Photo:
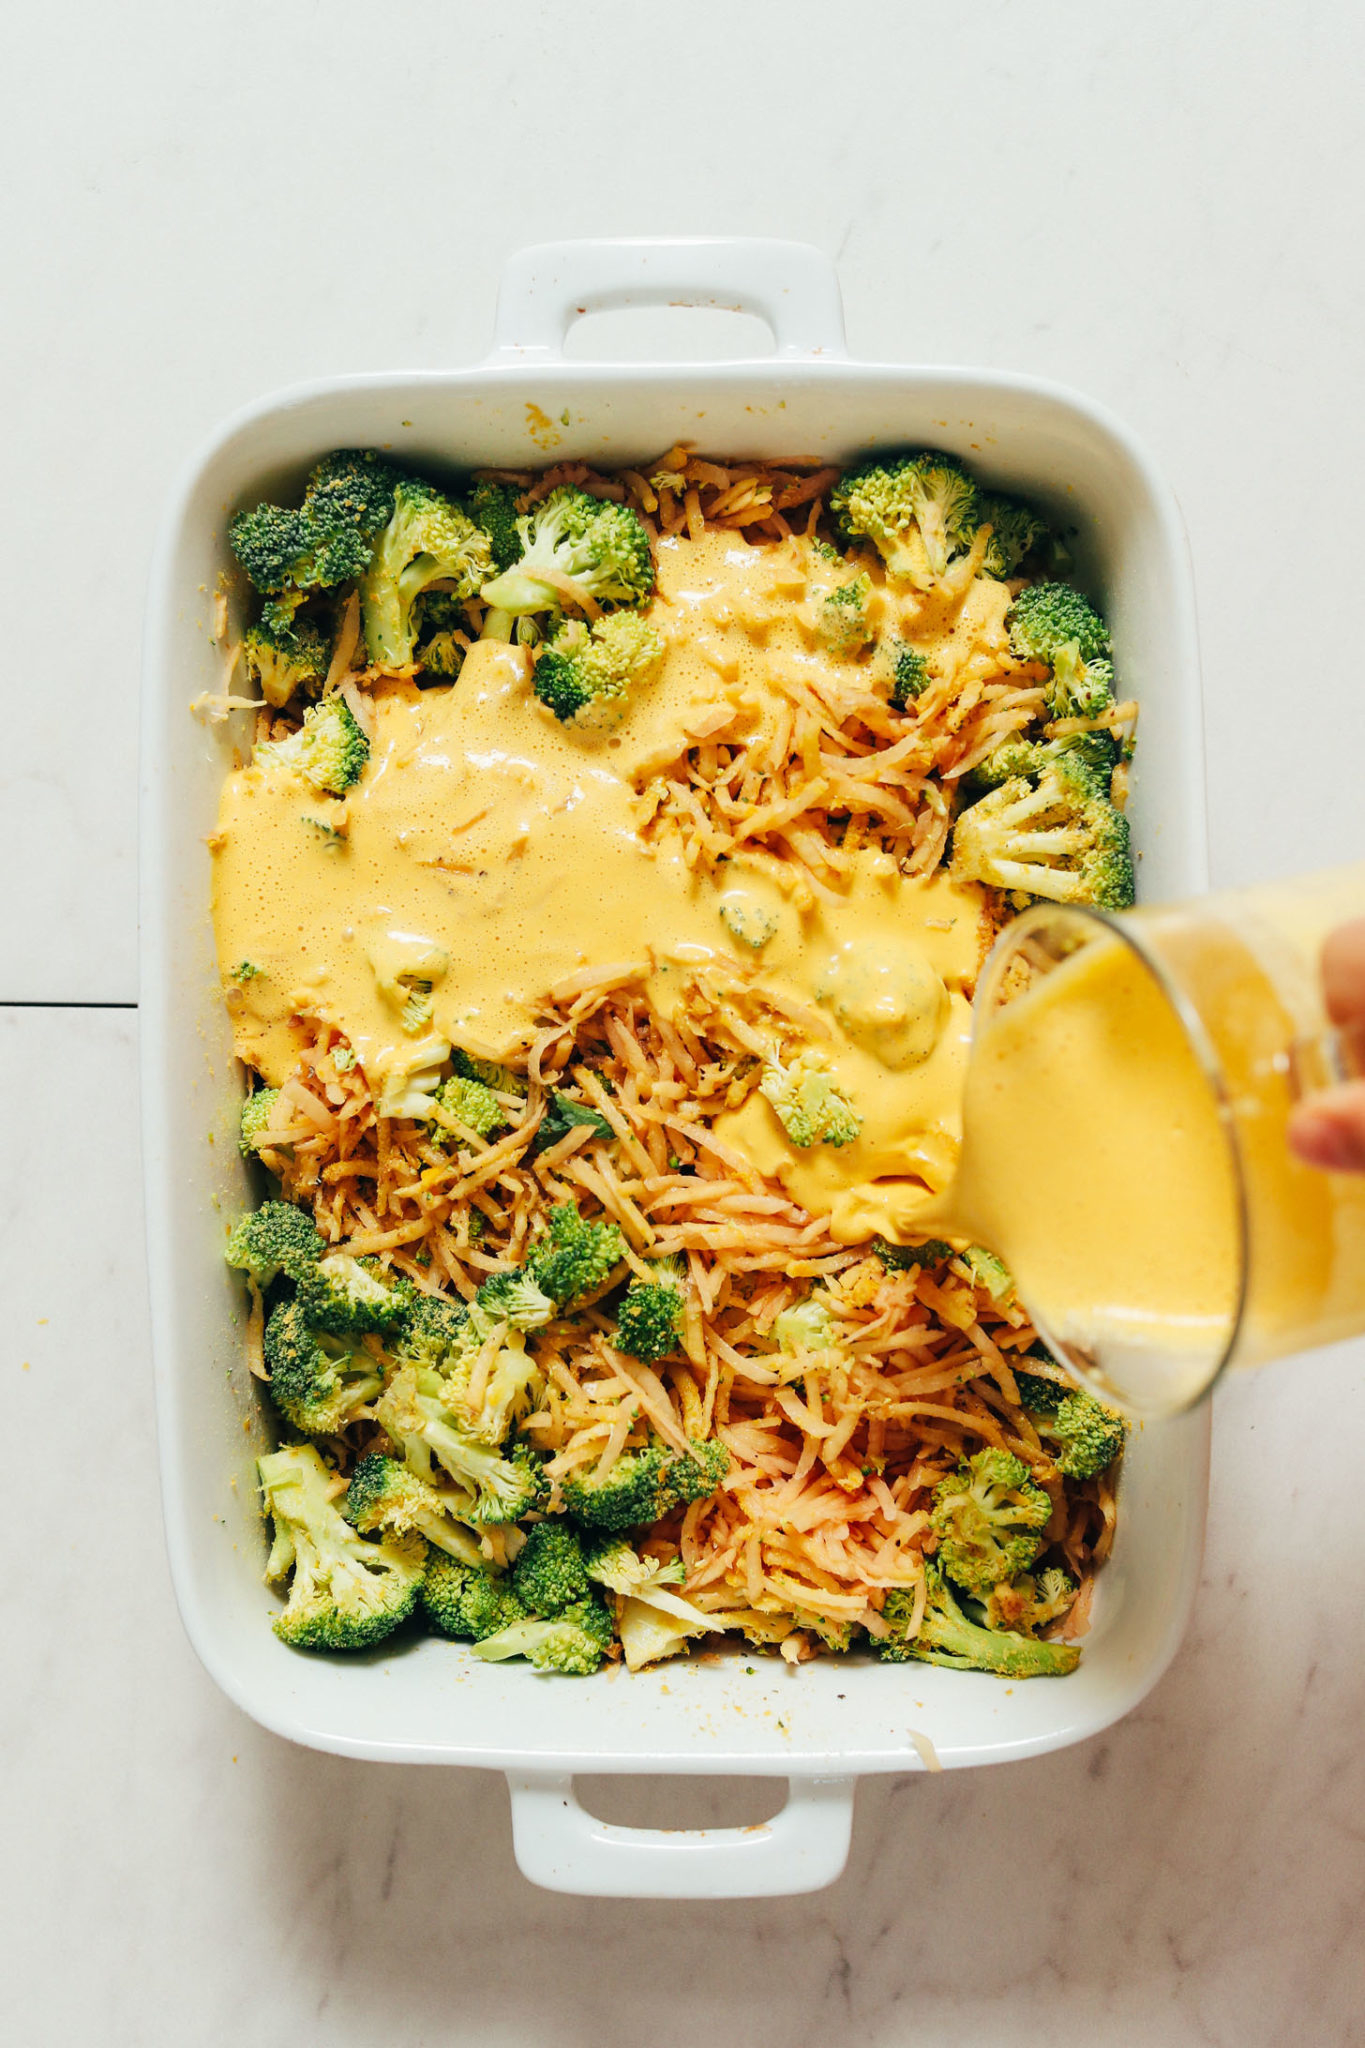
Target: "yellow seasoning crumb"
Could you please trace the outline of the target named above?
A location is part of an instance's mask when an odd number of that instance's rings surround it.
[[[48,1325],[50,1319],[46,1316],[41,1318],[37,1319],[38,1327],[44,1327]]]

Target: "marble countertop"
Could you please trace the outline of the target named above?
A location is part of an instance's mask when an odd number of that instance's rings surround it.
[[[512,1863],[505,1788],[496,1775],[357,1764],[293,1749],[241,1719],[196,1664],[175,1616],[160,1532],[137,1185],[134,847],[137,639],[152,527],[177,466],[223,413],[276,385],[331,370],[470,362],[487,347],[498,266],[522,243],[578,233],[765,232],[818,243],[839,260],[854,354],[1022,368],[1079,386],[1125,416],[1175,483],[1191,529],[1204,637],[1213,874],[1225,884],[1359,855],[1362,694],[1338,591],[1357,584],[1362,284],[1348,202],[1362,169],[1356,101],[1365,27],[1348,5],[1117,9],[997,0],[959,19],[847,0],[837,20],[808,0],[699,0],[677,11],[612,0],[575,12],[513,0],[492,21],[460,0],[221,8],[147,0],[110,12],[85,1],[10,23],[1,251],[11,307],[0,352],[9,380],[0,552],[9,627],[1,670],[9,742],[0,771],[0,1100],[3,1359],[23,1565],[3,1591],[0,2024],[9,2040],[129,2048],[464,2043],[691,2041],[705,2028],[787,2048],[834,2032],[869,2044],[1265,2048],[1365,2041],[1365,1765],[1362,1761],[1365,1344],[1247,1378],[1218,1396],[1208,1557],[1192,1631],[1171,1672],[1138,1713],[1093,1742],[1025,1765],[863,1784],[849,1871],[825,1894],[720,1907],[573,1900],[534,1891]],[[760,1817],[771,1788],[619,1782],[580,1788],[608,1818],[672,1826]],[[724,316],[614,316],[574,346],[621,354],[752,345]],[[909,119],[894,139],[848,66],[860,36]],[[40,1456],[73,1399],[80,1417],[57,1508]]]

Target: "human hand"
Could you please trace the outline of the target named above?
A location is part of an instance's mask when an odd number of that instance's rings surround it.
[[[1365,1172],[1365,1080],[1355,1080],[1310,1096],[1296,1106],[1289,1121],[1289,1139],[1292,1150],[1307,1164],[1333,1172]],[[1339,927],[1324,943],[1322,961],[1324,997],[1329,1018],[1336,1029],[1355,1033],[1359,1045],[1365,1046],[1365,918]]]

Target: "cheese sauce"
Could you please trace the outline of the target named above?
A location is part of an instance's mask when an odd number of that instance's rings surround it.
[[[585,970],[616,968],[668,1015],[699,968],[759,1003],[825,1058],[834,1082],[864,1118],[855,1143],[797,1150],[760,1094],[717,1123],[717,1134],[852,1243],[876,1231],[900,1237],[956,1170],[971,993],[988,937],[979,889],[908,878],[879,850],[861,850],[842,887],[817,894],[802,875],[740,848],[709,877],[688,862],[679,835],[645,831],[655,807],[650,778],[716,727],[718,706],[779,746],[791,727],[791,689],[844,660],[814,645],[807,608],[847,573],[800,539],[757,550],[727,532],[662,543],[653,618],[668,642],[664,667],[611,731],[559,724],[533,695],[529,654],[494,642],[474,646],[454,686],[384,683],[373,694],[374,731],[368,767],[344,801],[319,797],[268,757],[228,778],[213,839],[217,946],[226,975],[242,960],[259,970],[230,990],[238,1054],[278,1086],[306,1041],[299,1019],[322,1019],[346,1034],[380,1098],[400,1103],[407,1080],[457,1045],[482,1057],[507,1057],[528,1046],[551,998]],[[981,577],[960,601],[917,606],[912,636],[941,674],[988,671],[1003,645],[1007,587]],[[884,589],[874,600],[895,628],[895,601]]]

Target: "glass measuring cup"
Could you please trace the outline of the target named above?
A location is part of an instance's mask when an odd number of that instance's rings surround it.
[[[963,1166],[948,1205],[1008,1262],[1042,1340],[1093,1390],[1137,1416],[1171,1415],[1195,1403],[1228,1367],[1256,1364],[1365,1331],[1365,1176],[1324,1173],[1303,1164],[1287,1148],[1287,1120],[1299,1096],[1365,1071],[1362,1043],[1330,1028],[1322,999],[1319,956],[1327,932],[1365,911],[1365,864],[1295,881],[1116,915],[1040,903],[1007,927],[990,955],[978,990],[967,1088]],[[1040,1186],[1032,1198],[1019,1160],[1038,1159]]]

